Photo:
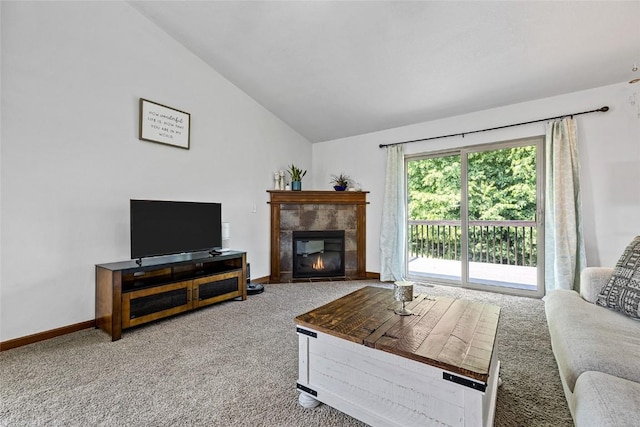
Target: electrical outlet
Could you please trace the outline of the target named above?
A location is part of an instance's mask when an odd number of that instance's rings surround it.
[[[253,205],[252,203],[251,210],[250,212],[252,213],[256,213],[257,211],[257,207],[255,203]]]

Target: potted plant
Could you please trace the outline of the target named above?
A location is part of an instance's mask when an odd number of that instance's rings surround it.
[[[301,191],[301,179],[305,176],[307,171],[296,167],[293,163],[289,168],[288,172],[291,178],[291,189],[294,191]]]
[[[332,175],[331,183],[334,184],[334,189],[337,191],[345,191],[348,187],[351,181],[350,177],[342,173],[338,175]]]

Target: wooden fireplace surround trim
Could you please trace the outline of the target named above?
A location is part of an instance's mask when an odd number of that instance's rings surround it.
[[[365,201],[368,191],[295,191],[267,190],[270,194],[271,216],[271,264],[270,283],[276,283],[281,280],[280,273],[280,209],[282,204],[347,204],[356,206],[356,239],[357,245],[356,254],[357,270],[355,279],[366,279],[366,206],[369,202]]]

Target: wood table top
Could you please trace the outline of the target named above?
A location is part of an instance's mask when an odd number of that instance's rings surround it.
[[[406,308],[412,311],[414,315],[404,316],[396,315],[393,310],[401,304],[395,300],[392,289],[368,286],[299,316],[295,320],[298,325],[424,363],[487,383],[491,360],[495,345],[500,307],[461,299],[421,294],[415,296],[413,301],[405,304]]]

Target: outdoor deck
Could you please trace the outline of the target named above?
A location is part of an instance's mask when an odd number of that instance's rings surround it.
[[[473,283],[510,288],[529,290],[536,290],[537,268],[533,267],[475,262],[470,262],[469,267],[469,281]],[[432,278],[456,280],[460,280],[461,270],[461,265],[460,261],[418,257],[410,260],[408,265],[409,275],[427,278]]]

